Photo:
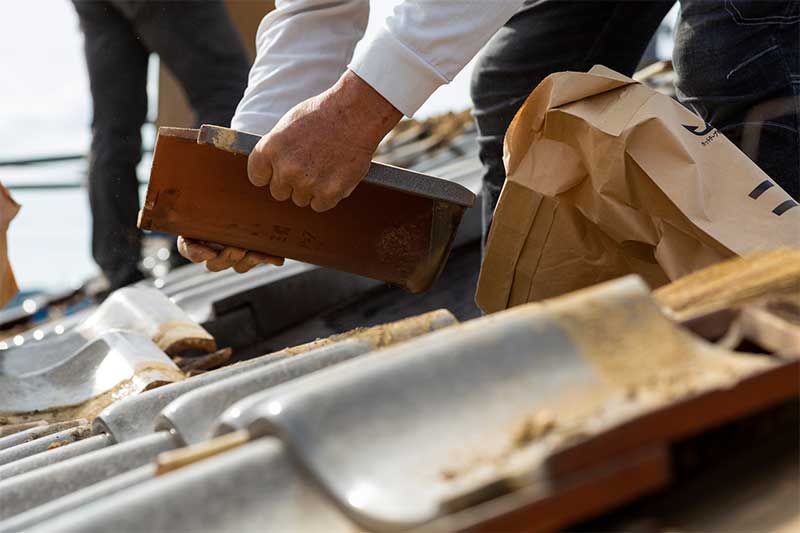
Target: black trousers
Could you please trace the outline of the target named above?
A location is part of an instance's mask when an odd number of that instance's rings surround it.
[[[136,225],[139,202],[136,168],[141,158],[141,128],[147,116],[147,68],[149,53],[156,53],[182,85],[199,122],[228,126],[246,86],[249,64],[244,48],[221,0],[197,2],[97,0],[82,1],[73,0],[85,38],[85,53],[93,102],[92,141],[88,175],[89,196],[93,222],[92,235],[92,255],[114,289],[142,278],[138,268],[141,234]]]
[[[800,199],[800,0],[681,0],[682,13],[677,25],[673,58],[678,79],[677,86],[679,99],[733,141],[772,178],[796,199]],[[491,40],[473,74],[472,93],[479,134],[480,155],[485,168],[485,212],[487,222],[505,178],[502,156],[504,134],[514,116],[532,90],[549,74],[564,70],[585,71],[599,63],[627,75],[632,74],[656,29],[673,4],[673,0],[628,1],[541,0],[528,2]]]

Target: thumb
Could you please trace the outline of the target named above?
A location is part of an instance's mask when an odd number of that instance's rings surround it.
[[[266,138],[265,136],[257,145],[248,157],[247,171],[250,182],[257,187],[262,187],[268,185],[272,179],[273,170],[271,158],[267,155],[267,151],[262,148]]]

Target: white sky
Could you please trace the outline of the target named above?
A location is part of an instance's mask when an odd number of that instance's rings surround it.
[[[90,99],[81,48],[81,39],[73,6],[66,0],[7,1],[3,5],[0,21],[0,62],[3,66],[0,75],[0,123],[4,126],[0,134],[0,159],[38,153],[68,152],[87,147],[88,133],[85,126],[88,122]]]

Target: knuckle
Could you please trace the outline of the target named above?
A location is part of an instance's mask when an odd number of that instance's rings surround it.
[[[310,196],[307,194],[298,193],[296,189],[292,195],[292,200],[297,206],[302,207],[307,206],[310,202]]]
[[[292,183],[291,186],[294,195],[295,194],[303,195],[303,196],[312,194],[313,190],[313,185],[304,180],[299,180]]]
[[[216,257],[210,257],[206,254],[199,248],[189,248],[186,252],[185,256],[193,262],[198,263],[202,263],[202,262],[210,259],[212,260]]]
[[[217,263],[222,263],[230,261],[230,258],[232,254],[232,252],[231,248],[227,247],[220,252]]]
[[[228,263],[223,256],[219,256],[219,257],[209,260],[206,263],[208,269],[212,271],[218,271],[223,270],[228,267]]]
[[[266,133],[258,142],[252,153],[257,155],[261,158],[265,158],[271,160],[275,154],[275,148],[280,142],[280,138],[274,134]]]
[[[293,160],[285,160],[280,163],[280,173],[282,177],[287,178],[293,181],[302,181],[305,176],[305,168],[300,164]]]
[[[288,199],[290,196],[292,191],[291,187],[278,180],[275,180],[270,183],[270,191],[273,197],[278,200],[281,201]]]
[[[328,191],[324,192],[321,196],[323,201],[328,204],[335,204],[339,202],[344,196],[343,191],[336,189],[338,190]]]
[[[335,199],[337,200],[345,196],[346,192],[351,188],[351,184],[349,179],[342,177],[335,177],[329,180],[328,180],[323,189],[322,195],[330,199]]]
[[[260,154],[254,151],[248,158],[247,171],[249,180],[256,186],[263,186],[268,183],[272,173],[271,162]]]
[[[232,247],[229,255],[231,262],[235,263],[241,260],[245,255],[246,251],[240,248]]]
[[[243,259],[236,264],[245,271],[248,271],[254,267],[258,262],[258,253],[254,252],[248,252]]]

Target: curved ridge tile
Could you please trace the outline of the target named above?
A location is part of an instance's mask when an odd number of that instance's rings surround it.
[[[163,410],[156,423],[156,428],[172,430],[187,444],[196,444],[210,438],[215,421],[230,405],[247,396],[356,357],[456,324],[458,320],[447,310],[438,310],[432,312],[356,332],[352,338],[345,338],[281,361],[190,391],[176,399]]]
[[[539,467],[554,448],[587,433],[596,432],[663,405],[677,394],[695,394],[701,390],[730,386],[739,377],[770,365],[761,358],[734,355],[697,340],[665,317],[640,279],[632,276],[540,304],[526,305],[465,323],[385,350],[384,357],[346,362],[240,401],[223,414],[217,433],[246,428],[253,435],[276,434],[326,490],[339,507],[363,527],[383,531],[415,527],[444,514],[460,496],[503,477],[524,475],[547,476]]]
[[[7,375],[23,376],[59,364],[71,353],[82,348],[87,342],[97,339],[109,331],[120,330],[138,333],[152,339],[161,350],[173,354],[192,348],[201,349],[208,352],[216,350],[216,344],[212,336],[203,328],[192,321],[188,314],[169,298],[155,289],[143,287],[125,287],[114,292],[105,301],[73,328],[61,334],[47,337],[40,341],[32,341],[0,351],[0,376]]]
[[[168,404],[182,395],[201,387],[252,371],[260,367],[273,364],[286,358],[293,358],[335,343],[356,340],[367,342],[374,348],[387,344],[391,339],[402,340],[455,322],[455,318],[447,311],[440,310],[388,324],[371,328],[359,329],[268,354],[243,362],[225,367],[150,391],[118,401],[101,412],[95,420],[95,432],[108,433],[118,442],[137,437],[153,431],[157,416]]]
[[[156,289],[137,287],[126,287],[116,291],[89,317],[77,328],[85,338],[93,338],[110,329],[118,329],[138,332],[150,338],[166,353],[177,353],[189,348],[195,348],[211,351],[216,350],[216,344],[211,336],[203,328],[192,321],[188,314],[170,299]],[[180,335],[173,334],[173,329],[180,329]]]
[[[81,418],[92,418],[105,406],[121,398],[140,392],[157,383],[180,381],[184,376],[174,363],[149,339],[141,335],[124,331],[107,331],[52,366],[21,376],[0,375],[0,417],[11,423],[33,419],[53,421]]]

